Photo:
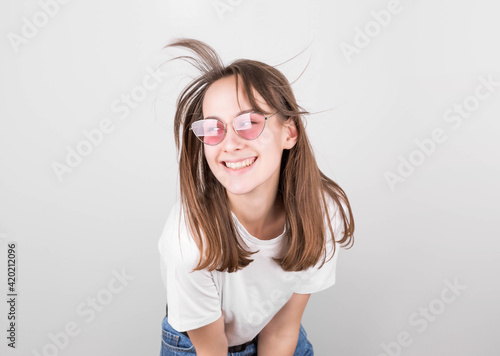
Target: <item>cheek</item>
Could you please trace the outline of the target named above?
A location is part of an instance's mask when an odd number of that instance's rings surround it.
[[[216,156],[214,152],[213,151],[212,153],[210,149],[205,149],[204,152],[204,156],[211,170],[212,170],[217,167],[216,166],[217,162],[216,161]]]
[[[212,160],[216,153],[213,149],[213,148],[214,147],[205,145],[203,151],[205,159],[208,161]]]
[[[271,146],[275,141],[277,137],[276,138],[276,133],[271,130],[267,130],[265,129],[261,134],[257,140],[260,147],[263,148],[267,146]]]
[[[261,134],[258,139],[259,143],[263,146],[266,146],[270,148],[278,148],[282,151],[286,138],[286,128],[280,124],[272,121],[271,125],[267,126]]]
[[[276,153],[281,155],[283,149],[281,132],[279,131],[265,130],[258,139],[256,143],[256,147],[263,153],[271,155]]]

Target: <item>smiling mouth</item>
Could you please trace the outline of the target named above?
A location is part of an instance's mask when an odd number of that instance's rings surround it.
[[[253,157],[253,158],[248,159],[234,163],[235,162],[223,162],[224,165],[228,168],[236,170],[245,168],[250,166],[256,161],[257,157]]]

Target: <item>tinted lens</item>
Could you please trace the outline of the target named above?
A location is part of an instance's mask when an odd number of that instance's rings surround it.
[[[239,116],[234,119],[233,125],[236,130],[241,137],[251,140],[257,138],[261,133],[263,129],[265,121],[264,115],[260,113],[247,113]]]
[[[199,120],[192,123],[191,127],[196,136],[203,142],[210,145],[214,145],[218,143],[223,139],[224,135],[224,126],[222,122],[216,119],[202,119],[204,120]]]

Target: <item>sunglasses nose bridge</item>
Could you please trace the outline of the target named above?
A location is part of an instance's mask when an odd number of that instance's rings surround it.
[[[239,138],[241,139],[242,138],[234,126],[234,121],[232,122],[224,123],[224,135],[221,141],[226,141],[229,135],[229,131],[232,131],[231,135],[235,135]],[[231,129],[227,126],[231,125]]]

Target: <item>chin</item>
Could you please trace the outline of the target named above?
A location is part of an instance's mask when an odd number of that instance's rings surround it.
[[[226,190],[226,192],[235,195],[242,195],[250,193],[257,187],[253,183],[251,187],[247,184],[230,184],[224,186]]]
[[[226,192],[235,195],[243,195],[251,192],[254,189],[236,188],[226,188]]]

